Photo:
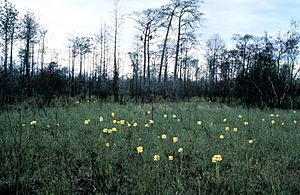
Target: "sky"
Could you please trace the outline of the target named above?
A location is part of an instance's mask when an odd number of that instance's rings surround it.
[[[263,36],[265,32],[275,36],[279,31],[286,32],[289,28],[290,20],[300,21],[300,0],[205,0],[201,7],[205,19],[202,24],[200,35],[199,33],[200,44],[205,46],[205,41],[215,33],[219,33],[228,45],[232,44],[231,38],[233,34],[251,34],[255,36]],[[55,49],[59,52],[61,60],[66,58],[64,53],[67,53],[68,38],[72,36],[91,36],[100,31],[101,22],[107,22],[108,23],[112,22],[113,0],[10,0],[23,15],[27,11],[33,12],[43,27],[48,30],[46,37],[48,48]],[[147,8],[157,7],[168,2],[168,0],[120,0],[121,13],[128,14],[134,11],[140,11]],[[122,26],[120,40],[123,50],[127,52],[133,46],[135,29],[132,20],[126,17]]]

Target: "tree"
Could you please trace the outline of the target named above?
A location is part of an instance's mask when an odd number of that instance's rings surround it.
[[[251,39],[252,41],[254,37],[253,36],[249,34],[244,34],[246,35],[242,36],[239,34],[234,34],[232,38],[233,40],[237,42],[236,48],[240,51],[240,55],[242,59],[242,65],[241,76],[244,77],[248,68],[248,63],[246,63],[247,55],[248,57],[250,53],[249,52],[247,49],[248,44]]]
[[[221,65],[220,60],[221,62],[221,58],[225,50],[225,43],[223,39],[221,38],[219,34],[213,34],[206,42],[206,58],[208,63],[209,85],[210,99],[214,98],[213,97],[213,91],[216,90],[216,84],[218,81],[218,74],[217,74],[219,66]]]
[[[79,51],[80,61],[80,68],[79,77],[85,76],[86,72],[85,62],[86,56],[86,54],[91,53],[91,48],[92,44],[91,42],[91,38],[89,37],[82,36],[77,38],[77,46]],[[82,76],[82,72],[84,73]],[[82,70],[83,68],[83,72]]]
[[[201,1],[199,0],[182,0],[184,1],[177,0],[173,0],[172,3],[177,5],[178,9],[175,15],[178,19],[177,24],[178,25],[177,30],[177,37],[175,53],[175,60],[173,76],[172,96],[174,100],[176,98],[177,78],[177,72],[179,60],[179,53],[182,39],[182,31],[184,27],[188,28],[197,28],[202,20],[203,13],[200,12],[200,5]]]
[[[117,51],[118,47],[118,37],[121,24],[122,24],[123,16],[120,15],[119,10],[120,12],[119,4],[120,0],[115,0],[113,1],[114,5],[114,33],[113,38],[114,36],[113,49],[113,63],[114,67],[113,74],[113,83],[112,87],[113,89],[114,101],[117,102],[118,102],[119,98],[119,68]]]
[[[40,37],[41,47],[39,52],[41,53],[41,63],[40,61],[41,65],[40,63],[41,67],[41,70],[43,70],[44,66],[44,56],[46,52],[45,49],[45,41],[46,33],[49,31],[45,29],[41,29],[40,33]]]
[[[15,35],[14,37],[16,27],[18,12],[14,5],[6,0],[0,5],[0,35],[4,43],[4,52],[3,50],[4,56],[4,72],[5,76],[7,74],[9,49],[9,44],[10,46],[10,61],[9,68],[10,72],[12,72],[13,66],[13,47],[14,41]]]
[[[38,24],[33,13],[27,12],[24,16],[21,22],[21,27],[20,38],[25,41],[24,42],[25,46],[24,47],[24,59],[25,73],[26,81],[27,95],[31,97],[30,81],[30,57],[34,58],[33,57],[33,55],[31,56],[33,49],[34,45],[36,42],[36,37],[38,33],[39,24]],[[33,75],[33,68],[34,64],[32,62],[32,71],[31,69],[32,74],[31,75]]]
[[[78,49],[79,39],[80,38],[76,37],[74,38],[70,38],[69,41],[69,43],[70,41],[69,46],[71,61],[71,70],[68,71],[71,72],[71,81],[74,82],[75,76],[75,69],[76,57],[77,57],[79,53]]]
[[[159,13],[157,9],[147,9],[140,12],[134,12],[134,19],[137,23],[138,25],[138,29],[143,32],[141,33],[143,34],[140,38],[140,39],[143,43],[143,88],[144,92],[149,92],[150,78],[150,57],[151,59],[150,52],[150,41],[154,38],[154,34],[158,28],[159,16],[158,12]],[[146,71],[147,73],[147,80],[148,82],[146,84]]]
[[[162,27],[166,27],[167,28],[166,33],[164,39],[162,51],[161,56],[159,71],[158,81],[160,84],[161,80],[162,72],[163,65],[165,61],[164,59],[166,55],[167,43],[173,20],[176,10],[177,9],[179,5],[176,3],[172,3],[161,7],[160,13],[161,15],[166,17],[166,19],[161,25]]]

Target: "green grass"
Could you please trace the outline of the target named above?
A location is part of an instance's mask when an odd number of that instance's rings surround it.
[[[0,113],[0,193],[35,194],[242,194],[300,194],[300,112],[295,112],[291,110],[274,110],[244,109],[240,107],[229,107],[211,103],[172,103],[154,104],[153,113],[150,105],[138,105],[130,104],[121,106],[117,104],[103,104],[95,102],[75,104],[69,106],[48,108],[44,110],[34,109],[30,107]],[[216,154],[222,155],[222,161],[212,164],[212,157]],[[103,133],[103,129],[117,127],[117,132],[109,133]],[[111,123],[113,119],[127,121],[124,125]],[[149,128],[145,127],[153,115],[154,123]],[[137,146],[143,146],[143,153],[137,153]],[[154,155],[160,155],[160,161],[154,161]],[[29,125],[32,120],[37,120],[37,125]],[[173,143],[172,137],[177,137],[179,142]],[[90,124],[83,124],[86,119],[90,119]],[[174,156],[174,161],[168,160],[168,156]],[[104,122],[99,122],[100,115],[104,118]],[[166,135],[168,139],[161,139],[162,134]],[[116,114],[115,118],[110,117],[112,112]],[[224,135],[224,139],[219,139],[220,134]],[[151,111],[150,115],[145,114],[147,110]],[[135,121],[139,126],[132,126]],[[238,128],[237,132],[233,131],[234,127]],[[271,124],[271,120],[275,120],[275,124]],[[197,125],[197,121],[201,121],[201,125]],[[163,114],[169,115],[166,119]],[[179,148],[184,150],[178,153]],[[252,145],[248,140],[253,140]],[[242,118],[237,117],[242,114]],[[223,122],[224,117],[227,121]],[[243,124],[247,121],[248,125]],[[226,131],[227,126],[230,130]],[[127,123],[131,124],[130,128]]]

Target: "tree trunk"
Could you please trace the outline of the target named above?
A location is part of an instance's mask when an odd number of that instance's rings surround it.
[[[10,40],[10,72],[14,71],[13,70],[13,52],[14,38],[14,26],[13,24],[12,29]]]
[[[146,31],[144,35],[143,46],[144,51],[143,52],[144,57],[143,55],[143,90],[145,90],[146,80],[145,81],[146,76],[146,72],[147,56],[147,40],[148,28],[147,26]]]
[[[4,74],[7,75],[7,71],[8,57],[8,46],[9,42],[7,29],[6,28],[4,33],[5,33],[4,51]]]
[[[45,35],[47,31],[43,31],[45,32],[41,32],[43,33],[42,38],[42,44],[41,59],[41,70],[43,70],[44,66],[44,61],[45,47]]]
[[[34,44],[32,44],[31,50],[32,48],[31,57],[31,77],[35,76],[34,75]]]
[[[118,26],[118,17],[117,10],[115,10],[115,22],[114,39],[114,64],[113,81],[113,88],[114,102],[118,102],[119,98],[118,97],[119,88],[118,83],[118,76],[119,76],[117,64],[117,42]]]
[[[82,73],[83,59],[82,51],[80,51],[80,67],[79,76],[81,79]]]
[[[160,65],[159,74],[158,82],[160,83],[161,81],[162,69],[164,60],[165,54],[167,43],[168,38],[170,29],[171,27],[172,22],[174,14],[175,9],[174,9],[171,14],[167,29],[167,30],[164,41],[163,48],[162,52]]]
[[[150,34],[148,34],[147,41],[147,82],[146,93],[149,93],[150,85]]]
[[[167,81],[168,77],[167,79],[168,74],[167,76],[168,61],[167,56],[165,58],[165,65],[164,72],[164,76],[163,89],[164,87],[163,92],[163,96],[165,100],[167,96]]]
[[[26,44],[24,58],[25,73],[26,83],[27,96],[29,97],[31,95],[30,90],[30,66],[29,62],[30,46],[30,38],[28,37],[26,37]]]
[[[177,71],[178,65],[179,51],[180,47],[181,31],[181,22],[182,16],[183,15],[179,16],[178,28],[177,41],[176,47],[175,60],[174,71],[173,75],[174,74],[172,90],[172,98],[175,99],[176,99],[176,95],[177,81]]]

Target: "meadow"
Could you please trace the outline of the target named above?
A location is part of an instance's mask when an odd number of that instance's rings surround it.
[[[70,104],[41,109],[25,105],[19,106],[9,111],[2,111],[0,115],[0,194],[300,194],[300,111],[294,110],[271,110],[247,109],[240,107],[230,107],[216,103],[200,102],[166,103],[144,104],[130,104],[122,105],[110,103],[92,102],[74,102]]]

